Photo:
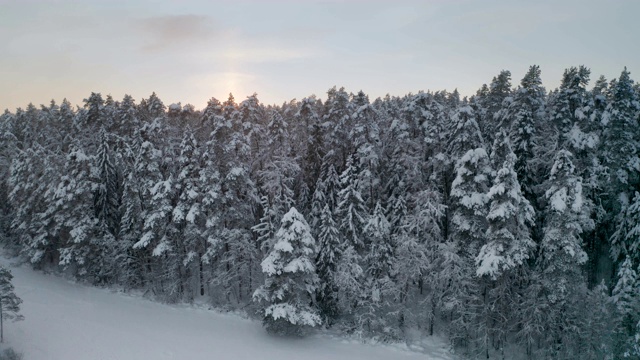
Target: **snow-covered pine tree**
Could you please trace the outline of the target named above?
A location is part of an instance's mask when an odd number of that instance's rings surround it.
[[[491,172],[488,155],[482,147],[469,150],[455,163],[456,176],[452,184],[450,199],[451,199],[451,239],[456,243],[461,255],[467,258],[472,259],[478,254],[480,247],[484,245],[487,227],[488,200],[487,195],[491,182]]]
[[[119,234],[120,218],[121,180],[112,155],[108,141],[108,135],[103,127],[99,133],[100,143],[96,157],[97,162],[94,169],[93,177],[97,188],[94,193],[94,200],[95,216],[99,220],[100,224],[111,236],[115,237]]]
[[[93,199],[94,183],[92,177],[92,166],[93,158],[86,155],[80,146],[74,145],[67,156],[63,174],[59,180],[55,192],[55,219],[57,226],[57,235],[60,240],[60,260],[59,264],[66,268],[71,267],[77,275],[96,283],[103,283],[109,281],[112,275],[113,268],[109,267],[110,256],[109,247],[114,244],[103,237],[99,227],[99,220],[95,215]]]
[[[215,235],[221,226],[220,219],[220,195],[221,191],[220,186],[220,178],[215,155],[215,148],[213,148],[211,141],[207,141],[203,147],[201,157],[201,162],[202,166],[199,172],[199,180],[200,188],[204,191],[201,200],[201,216],[205,226],[200,228],[203,239],[201,246],[198,250],[199,264],[199,270],[200,294],[205,296],[205,290],[213,277],[214,267],[210,266],[211,255],[216,253],[215,249],[211,251],[212,245],[217,242]]]
[[[444,292],[449,282],[449,268],[445,262],[440,262],[441,258],[439,248],[443,240],[442,223],[444,216],[444,206],[442,202],[442,195],[438,192],[428,188],[410,196],[410,203],[415,205],[409,207],[407,215],[401,224],[399,232],[394,235],[393,242],[395,246],[395,260],[393,266],[393,272],[397,290],[396,299],[402,307],[399,316],[401,330],[405,330],[412,326],[420,326],[423,322],[427,323],[428,333],[433,334],[437,306],[443,305],[439,300],[445,298]]]
[[[255,109],[253,100],[247,99],[242,114],[230,93],[229,99],[222,104],[221,116],[216,115],[212,117],[214,129],[207,145],[211,149],[209,171],[218,172],[220,177],[219,190],[216,197],[211,199],[220,211],[210,212],[207,221],[207,250],[204,256],[206,261],[214,266],[211,283],[215,285],[211,290],[216,303],[244,306],[255,288],[256,276],[259,263],[259,250],[251,230],[256,223],[254,210],[260,202],[255,183],[252,177],[250,135],[254,121],[258,121],[255,115],[262,109]],[[217,114],[217,109],[211,109],[213,114]],[[252,145],[260,145],[259,141]]]
[[[347,161],[346,168],[340,177],[341,189],[338,194],[338,202],[336,211],[336,215],[340,220],[339,227],[346,241],[359,252],[365,251],[365,242],[363,238],[363,229],[366,223],[367,213],[365,203],[359,190],[358,171],[356,158],[352,154]]]
[[[517,158],[515,168],[524,194],[530,202],[535,202],[537,198],[534,193],[533,186],[542,181],[536,178],[535,168],[531,162],[541,155],[537,143],[539,129],[543,126],[542,122],[545,116],[546,96],[546,91],[542,84],[540,66],[532,65],[521,81],[521,85],[516,91],[505,115],[509,117],[511,125],[510,134],[513,151]]]
[[[3,342],[3,321],[6,319],[17,321],[23,319],[24,317],[18,313],[20,310],[20,305],[23,301],[14,293],[14,287],[12,283],[13,276],[10,270],[0,266],[0,342]]]
[[[141,259],[142,250],[133,248],[134,245],[142,235],[144,202],[142,197],[144,192],[141,187],[141,180],[137,165],[138,154],[141,150],[142,142],[139,129],[136,129],[131,139],[131,145],[125,157],[122,184],[122,192],[121,209],[122,217],[120,222],[118,247],[116,263],[120,264],[117,273],[117,282],[125,286],[125,288],[134,288],[142,286],[143,278],[143,263]]]
[[[148,99],[143,99],[138,106],[139,112],[141,116],[143,121],[150,123],[164,116],[166,111],[166,107],[159,97],[153,92]]]
[[[640,233],[640,193],[636,192],[635,196],[630,204],[626,206],[620,217],[621,220],[616,231],[612,237],[612,243],[611,254],[614,259],[618,259],[620,264],[615,278],[616,282],[613,291],[613,300],[617,307],[622,319],[622,326],[621,335],[625,344],[626,351],[635,352],[635,355],[640,355],[640,341],[636,338],[640,336],[640,328],[636,326],[640,321],[640,284]]]
[[[302,158],[301,168],[303,169],[302,174],[305,180],[307,186],[313,193],[315,190],[314,186],[321,176],[321,169],[322,161],[325,155],[324,144],[324,131],[321,121],[321,117],[319,113],[322,102],[314,96],[301,99],[295,118],[299,128],[295,133],[296,139],[293,143],[294,150],[296,154],[305,154]]]
[[[570,151],[576,154],[579,150],[592,149],[597,145],[597,134],[591,132],[594,127],[590,118],[592,102],[586,88],[589,82],[590,76],[590,70],[584,66],[568,68],[564,71],[562,81],[557,93],[554,93],[550,100],[550,113],[549,115],[552,125],[557,129],[559,137],[559,147]],[[582,169],[578,168],[578,174],[581,174]]]
[[[18,151],[12,162],[9,170],[10,174],[8,181],[8,199],[13,209],[13,214],[9,229],[14,238],[14,242],[21,245],[19,251],[35,266],[56,263],[56,254],[59,246],[53,237],[49,236],[50,232],[45,225],[52,220],[53,215],[60,216],[52,208],[51,195],[54,191],[52,183],[55,179],[57,169],[49,163],[47,153],[40,146],[34,148],[28,148],[23,151]]]
[[[252,173],[260,170],[262,157],[268,153],[262,147],[264,141],[266,118],[265,112],[263,108],[260,104],[256,92],[241,102],[235,115],[232,119],[232,125],[234,130],[231,136],[232,141],[237,150],[236,155],[242,162],[246,164]]]
[[[319,278],[319,282],[317,299],[321,313],[327,325],[331,325],[338,317],[340,313],[338,305],[340,288],[337,287],[336,281],[338,266],[341,260],[342,248],[343,244],[340,238],[340,234],[328,204],[325,204],[320,217],[318,240],[318,247],[319,251],[316,260],[316,267]]]
[[[203,200],[209,190],[208,179],[203,178],[204,167],[201,162],[202,156],[201,149],[190,126],[186,127],[183,139],[180,145],[180,153],[178,157],[178,175],[173,185],[175,189],[176,199],[172,212],[172,220],[175,225],[177,233],[173,245],[177,252],[177,256],[181,267],[180,272],[182,276],[181,282],[185,283],[184,290],[186,296],[191,299],[197,293],[188,285],[197,283],[195,274],[202,272],[202,265],[200,261],[205,245],[205,225],[207,218],[207,214],[204,208]],[[199,290],[202,295],[203,284],[200,276]]]
[[[619,225],[611,238],[611,256],[616,260],[629,259],[635,265],[640,264],[640,192],[636,192],[634,197],[630,203],[626,205],[624,209],[621,213]]]
[[[169,135],[170,131],[163,117],[158,117],[151,123],[145,125],[142,130],[145,141],[141,145],[136,163],[137,167],[136,172],[139,177],[143,208],[142,216],[143,224],[143,233],[139,240],[133,245],[133,249],[144,249],[142,260],[147,270],[145,282],[155,294],[161,296],[164,301],[174,302],[181,300],[183,287],[180,283],[181,257],[176,246],[178,230],[173,220],[174,205],[178,203],[178,194],[176,186],[179,168],[177,158],[178,147],[174,148],[172,142],[178,140]]]
[[[607,211],[612,215],[618,215],[622,207],[621,199],[629,199],[632,195],[632,189],[636,189],[640,184],[640,153],[639,132],[637,124],[637,120],[640,109],[640,103],[633,87],[633,81],[630,77],[630,73],[625,68],[617,81],[611,86],[611,100],[608,104],[602,119],[604,127],[603,136],[602,163],[609,169],[610,180],[602,187],[611,189],[609,197],[609,207]]]
[[[640,218],[640,196],[636,195],[640,184],[640,138],[637,120],[640,113],[640,104],[634,84],[626,67],[617,81],[612,81],[609,90],[610,99],[602,116],[603,130],[603,148],[601,153],[603,165],[608,169],[610,178],[602,185],[602,189],[608,189],[604,197],[604,206],[607,216],[603,224],[598,224],[606,229],[607,224],[615,230],[610,237],[611,256],[619,270],[615,277],[616,285],[624,289],[622,276],[630,273],[630,269],[637,272],[640,261],[639,250],[640,243],[638,233],[637,219]],[[638,330],[635,326],[639,321],[637,316],[630,317],[623,316],[626,320],[624,334],[629,339],[624,347],[630,349]],[[625,266],[626,261],[630,262]]]
[[[260,202],[261,204],[262,216],[259,221],[259,223],[252,227],[252,231],[256,233],[258,237],[257,240],[258,248],[262,253],[263,258],[269,252],[273,245],[273,241],[277,228],[278,221],[276,219],[278,215],[271,206],[268,196],[262,196]]]
[[[502,70],[498,75],[493,78],[488,88],[488,91],[482,100],[483,107],[486,111],[483,118],[480,121],[480,125],[482,132],[486,137],[486,141],[492,143],[500,130],[500,126],[503,106],[508,104],[512,95],[511,72],[507,70]]]
[[[104,105],[104,101],[101,94],[92,92],[89,98],[83,100],[86,111],[85,115],[87,116],[82,119],[84,126],[94,127],[100,124],[100,119],[102,115],[102,110]]]
[[[206,107],[201,111],[201,123],[203,131],[209,136],[207,143],[209,150],[214,161],[220,162],[225,154],[225,144],[229,135],[231,124],[230,120],[224,117],[223,112],[223,105],[215,98],[211,98],[207,103]]]
[[[129,138],[133,137],[136,130],[140,128],[141,124],[137,108],[136,109],[135,101],[131,95],[125,94],[122,101],[116,104],[115,118],[114,121],[115,122],[114,131],[118,134]]]
[[[445,214],[445,237],[450,238],[450,227],[452,219],[452,210],[459,206],[451,200],[453,182],[456,176],[457,168],[456,170],[457,161],[463,157],[469,150],[484,148],[484,143],[483,138],[476,120],[476,116],[471,106],[463,105],[455,110],[452,116],[452,121],[446,159],[443,164],[445,167],[442,173],[442,188],[444,192],[444,200],[447,207]]]
[[[451,159],[452,165],[459,159],[469,150],[484,147],[484,141],[476,120],[476,115],[471,106],[465,105],[458,108],[452,117],[452,128],[450,140],[448,146],[448,153]]]
[[[261,191],[268,199],[272,210],[275,215],[276,224],[288,209],[294,205],[295,197],[293,188],[295,177],[300,172],[300,168],[295,159],[288,156],[278,156],[268,160],[264,169],[259,172],[259,178],[261,186]]]
[[[495,149],[500,149],[498,152],[494,151],[494,157],[501,156],[500,151],[506,150],[505,160],[497,171],[492,186],[487,194],[490,207],[487,219],[489,226],[487,232],[487,241],[476,258],[477,276],[488,276],[493,279],[500,277],[503,273],[519,266],[531,256],[531,252],[535,245],[531,239],[530,230],[534,217],[534,211],[530,204],[523,196],[517,176],[514,169],[516,158],[509,143],[509,138],[505,130],[502,130],[496,141]]]
[[[294,207],[282,217],[281,226],[275,236],[275,244],[270,252],[261,264],[262,270],[266,277],[264,285],[254,292],[253,299],[263,306],[263,324],[268,332],[283,335],[302,335],[307,327],[314,327],[321,324],[321,319],[314,305],[314,297],[318,284],[318,279],[314,262],[316,254],[316,244],[306,220]]]
[[[341,187],[340,182],[340,178],[337,173],[333,164],[331,164],[331,159],[332,155],[330,154],[324,157],[321,167],[320,176],[317,180],[311,203],[311,217],[310,224],[312,227],[312,231],[317,234],[322,211],[325,205],[329,206],[330,211],[334,212],[337,210],[338,198],[338,194]]]
[[[389,332],[391,328],[387,323],[394,304],[396,287],[393,279],[394,249],[391,236],[390,225],[385,216],[379,201],[375,207],[373,212],[363,229],[363,234],[365,238],[366,250],[364,260],[365,282],[362,288],[362,292],[357,310],[356,321],[360,329],[370,334],[381,335],[385,337],[397,337],[397,333]]]
[[[475,260],[476,264],[476,275],[480,278],[484,300],[480,310],[478,329],[480,348],[488,357],[491,344],[502,352],[507,342],[509,320],[513,319],[517,298],[515,291],[518,284],[525,280],[522,276],[525,269],[522,265],[531,257],[535,244],[532,239],[530,228],[533,224],[535,213],[533,208],[522,193],[515,169],[516,156],[511,149],[508,133],[503,128],[495,139],[493,160],[504,156],[504,162],[497,169],[493,184],[488,193],[489,209],[487,216],[488,227],[486,236],[488,241],[481,249]]]
[[[529,284],[520,306],[523,310],[518,316],[522,328],[533,333],[520,335],[533,340],[526,345],[530,347],[534,344],[539,350],[533,352],[541,356],[561,357],[578,350],[577,331],[571,331],[581,316],[579,312],[581,302],[586,295],[585,281],[581,267],[587,261],[587,256],[582,246],[580,235],[583,231],[593,228],[593,223],[589,216],[582,192],[582,182],[580,176],[576,175],[571,159],[572,155],[567,150],[561,150],[557,154],[550,176],[545,186],[547,188],[544,199],[546,206],[543,235],[537,260],[536,273]]]
[[[474,335],[476,330],[474,326],[478,321],[478,304],[482,302],[478,284],[474,277],[475,259],[481,248],[487,242],[486,234],[488,223],[486,218],[489,208],[487,193],[491,184],[491,172],[488,155],[483,147],[468,150],[455,164],[456,176],[452,183],[450,196],[451,220],[449,237],[445,243],[440,245],[438,250],[439,278],[435,283],[437,293],[434,304],[441,302],[443,310],[449,312],[451,323],[449,329],[450,339],[453,344],[462,344]]]
[[[620,267],[617,273],[617,281],[612,294],[612,299],[620,315],[620,323],[618,349],[619,354],[624,358],[634,358],[640,355],[640,314],[640,277],[638,273],[638,267],[634,265],[630,257],[627,257]]]
[[[571,153],[565,150],[560,150],[556,156],[547,185],[545,196],[547,204],[547,213],[545,217],[544,236],[540,245],[540,253],[538,260],[549,286],[554,286],[554,291],[548,288],[551,302],[560,302],[564,301],[572,284],[580,284],[585,282],[581,278],[580,266],[586,261],[587,257],[582,247],[582,241],[579,236],[583,230],[593,228],[593,223],[583,207],[584,203],[581,178],[575,174],[575,169],[571,160]]]
[[[355,151],[352,140],[348,137],[352,126],[351,117],[353,110],[348,94],[343,88],[337,89],[334,87],[327,92],[327,99],[324,105],[324,114],[322,120],[322,125],[325,130],[325,138],[324,143],[327,150],[333,150],[333,163],[339,172],[346,166],[347,158]]]

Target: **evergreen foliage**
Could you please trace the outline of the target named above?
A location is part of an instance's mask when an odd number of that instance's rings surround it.
[[[239,102],[231,94],[224,102],[211,98],[202,110],[179,104],[165,105],[155,93],[137,102],[127,94],[121,101],[94,92],[75,109],[68,101],[7,111],[0,115],[0,240],[36,268],[64,272],[82,281],[144,291],[145,295],[164,302],[205,301],[223,309],[258,309],[269,331],[298,334],[320,325],[362,336],[394,341],[417,332],[446,335],[457,352],[473,358],[505,358],[510,347],[530,358],[632,358],[640,356],[640,175],[640,89],[626,69],[612,82],[601,77],[589,89],[590,69],[572,66],[563,73],[559,89],[545,91],[539,66],[532,66],[514,90],[509,70],[502,71],[470,98],[445,90],[374,99],[333,86],[323,99],[313,96],[276,106],[261,104],[256,93]]]
[[[264,286],[257,289],[253,296],[254,300],[264,304],[264,324],[267,330],[274,333],[284,335],[295,335],[303,331],[304,327],[313,327],[321,324],[321,320],[314,306],[310,305],[318,285],[318,278],[313,260],[316,252],[316,245],[309,226],[302,215],[295,208],[291,208],[282,218],[281,226],[275,236],[275,242],[272,249],[261,263],[262,270],[266,277]]]

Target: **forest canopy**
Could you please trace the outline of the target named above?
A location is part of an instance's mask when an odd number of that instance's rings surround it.
[[[179,104],[165,105],[155,93],[137,102],[128,94],[121,100],[93,92],[78,108],[65,101],[4,112],[0,117],[0,228],[3,244],[37,268],[62,270],[92,284],[144,290],[163,302],[189,302],[202,297],[219,308],[258,311],[269,328],[325,326],[366,337],[397,341],[414,329],[446,336],[456,350],[472,357],[500,356],[513,347],[532,358],[601,359],[606,354],[617,357],[640,357],[640,88],[625,68],[618,79],[590,81],[590,70],[583,66],[566,69],[559,88],[549,91],[542,86],[540,67],[532,65],[519,84],[513,85],[510,71],[502,71],[472,96],[462,98],[457,91],[431,91],[372,100],[363,92],[349,93],[343,88],[330,88],[324,101],[312,96],[278,105],[263,105],[255,94],[238,103],[231,94],[223,103],[213,97],[202,110]]]

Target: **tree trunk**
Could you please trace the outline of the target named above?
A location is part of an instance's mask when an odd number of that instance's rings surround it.
[[[199,254],[199,270],[200,290],[200,296],[204,296],[204,282],[203,267],[202,254]]]
[[[432,336],[433,336],[434,331],[435,313],[436,302],[434,297],[432,295],[431,304],[431,317],[429,327],[429,335]]]

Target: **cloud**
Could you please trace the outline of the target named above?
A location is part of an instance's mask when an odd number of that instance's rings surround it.
[[[137,26],[141,31],[145,38],[145,42],[141,49],[148,52],[160,51],[174,48],[181,45],[197,43],[209,39],[215,35],[215,31],[212,19],[206,16],[194,15],[168,15],[143,19]]]
[[[257,63],[280,62],[315,57],[319,56],[319,52],[310,49],[298,48],[289,48],[275,45],[277,46],[267,47],[259,46],[240,48],[228,48],[218,53],[212,54],[213,57],[231,61],[247,63]]]

